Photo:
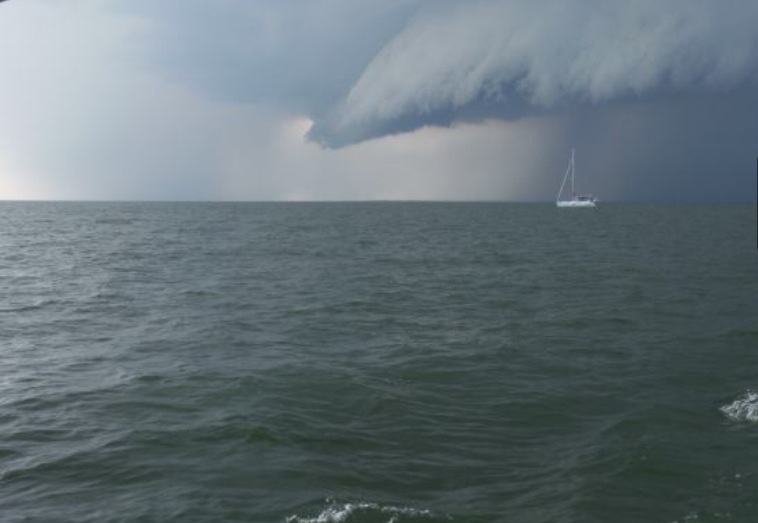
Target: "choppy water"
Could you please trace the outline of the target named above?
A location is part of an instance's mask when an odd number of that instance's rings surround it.
[[[681,207],[604,205],[593,211],[558,210],[548,205],[464,204],[4,204],[0,204],[0,519],[9,522],[104,522],[531,523],[750,522],[758,517],[758,254],[754,207]]]

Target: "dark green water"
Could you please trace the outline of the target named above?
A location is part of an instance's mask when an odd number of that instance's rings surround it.
[[[758,256],[754,207],[683,207],[602,205],[596,210],[559,210],[550,205],[451,204],[4,204],[0,206],[0,516],[5,522],[94,522],[593,523],[751,522],[758,517],[758,377]]]

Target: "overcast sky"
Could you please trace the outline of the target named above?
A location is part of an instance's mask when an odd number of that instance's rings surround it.
[[[755,201],[758,141],[758,2],[753,0],[0,0],[0,199],[239,200],[554,200],[572,147],[577,147],[577,185],[604,200]]]

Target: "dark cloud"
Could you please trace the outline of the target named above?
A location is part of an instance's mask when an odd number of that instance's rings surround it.
[[[311,0],[206,1],[196,0],[132,0],[121,7],[150,20],[149,45],[153,61],[160,69],[204,91],[209,96],[240,102],[276,104],[292,112],[307,114],[316,122],[308,137],[326,147],[339,147],[390,134],[409,131],[425,126],[443,126],[492,118],[509,119],[605,104],[655,100],[694,93],[719,96],[758,82],[758,4],[752,0],[637,0],[633,2],[598,0],[472,0],[465,2],[453,0]]]
[[[618,2],[592,0],[519,2],[510,0],[477,0],[464,3],[441,1],[428,5],[367,64],[359,79],[327,116],[318,120],[310,136],[328,146],[339,146],[392,132],[399,132],[423,126],[486,117],[505,118],[611,102],[663,98],[672,94],[711,93],[717,96],[748,85],[755,85],[758,78],[758,3],[747,1],[685,0]]]

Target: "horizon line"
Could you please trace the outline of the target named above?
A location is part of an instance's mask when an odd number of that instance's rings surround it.
[[[440,204],[515,204],[544,205],[555,204],[555,200],[508,200],[466,199],[457,200],[453,199],[323,199],[301,200],[273,199],[256,199],[244,200],[220,199],[216,200],[210,199],[67,199],[0,199],[0,204],[27,203],[94,203],[153,204],[165,204],[169,203],[178,204],[364,204],[387,203]],[[698,199],[686,200],[640,199],[626,199],[622,200],[599,200],[599,208],[606,204],[615,205],[637,204],[666,205],[750,205],[758,204],[758,200],[702,200]]]

